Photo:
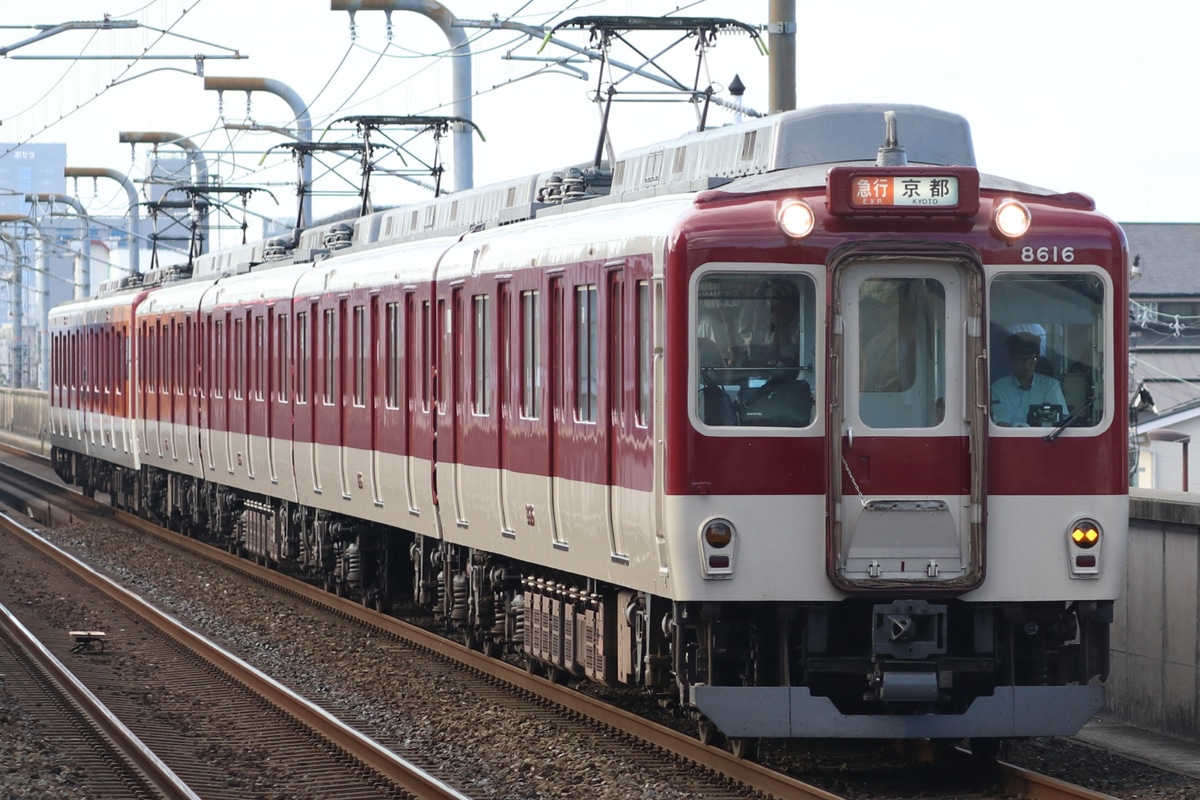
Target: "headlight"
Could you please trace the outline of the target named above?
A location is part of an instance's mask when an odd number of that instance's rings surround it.
[[[713,518],[705,521],[701,526],[699,539],[702,574],[707,579],[731,578],[733,574],[735,565],[736,539],[736,530],[730,521],[720,518]]]
[[[1004,238],[1010,240],[1018,239],[1026,234],[1031,224],[1031,211],[1022,203],[1013,199],[1007,199],[1000,202],[995,208],[993,215],[993,221],[996,231]]]
[[[730,524],[723,520],[712,520],[704,527],[704,538],[706,543],[715,548],[722,548],[726,546],[731,542],[733,534],[732,528]]]
[[[809,205],[803,201],[797,200],[786,200],[777,207],[777,221],[782,231],[790,237],[797,239],[807,237],[815,228],[815,214]]]

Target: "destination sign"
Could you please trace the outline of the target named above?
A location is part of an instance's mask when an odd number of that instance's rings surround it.
[[[849,195],[851,206],[862,207],[889,206],[920,207],[954,207],[959,202],[958,178],[954,176],[910,176],[858,175],[853,177]]]

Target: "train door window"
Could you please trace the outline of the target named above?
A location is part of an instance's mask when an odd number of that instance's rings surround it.
[[[490,328],[489,296],[485,295],[475,295],[472,299],[473,328],[472,333],[472,410],[474,414],[486,416],[490,412],[489,401],[491,378],[492,346],[493,339]]]
[[[218,318],[214,321],[213,360],[213,370],[212,381],[215,398],[223,398],[225,394],[226,358],[226,330],[224,320]]]
[[[695,284],[694,317],[695,323],[693,368],[697,418],[707,426],[805,427],[812,423],[814,366],[816,362],[816,286],[810,275],[773,272],[713,272],[703,274]]]
[[[637,360],[637,407],[635,411],[635,422],[641,426],[646,427],[650,412],[650,371],[652,371],[653,338],[649,332],[653,330],[650,323],[650,281],[637,281],[637,338],[635,356]]]
[[[618,277],[614,276],[611,281],[611,289],[609,299],[609,326],[608,345],[610,349],[609,360],[612,367],[608,379],[612,381],[609,387],[610,414],[624,422],[624,282]]]
[[[365,407],[367,370],[367,353],[368,341],[366,335],[366,311],[365,306],[359,305],[353,308],[353,376],[353,405],[357,407]]]
[[[190,362],[187,356],[185,324],[181,321],[176,323],[175,348],[177,356],[175,359],[175,373],[174,378],[176,395],[184,395],[184,382],[185,364]],[[118,332],[118,340],[120,335]]]
[[[385,404],[387,408],[395,409],[400,407],[400,372],[401,366],[399,358],[400,346],[400,331],[399,304],[395,302],[388,302],[385,307],[385,329],[384,352],[385,374]]]
[[[859,286],[858,307],[860,353],[859,411],[862,422],[873,428],[925,428],[937,426],[943,418],[947,363],[946,342],[946,291],[943,282],[932,278],[869,278]]]
[[[537,419],[541,417],[541,378],[540,295],[538,290],[521,291],[520,309],[521,323],[521,379],[520,412],[522,417],[528,419]]]
[[[258,385],[254,387],[254,400],[262,400],[267,390],[267,366],[271,361],[271,345],[268,340],[271,333],[271,324],[275,319],[275,311],[267,308],[267,316],[254,318],[254,350],[255,356],[258,360]]]
[[[295,335],[296,339],[295,349],[296,355],[296,395],[295,400],[297,404],[307,404],[309,395],[309,377],[311,365],[309,332],[307,312],[301,312],[296,315]]]
[[[1101,273],[1003,273],[991,280],[989,295],[989,337],[988,341],[991,420],[1000,427],[1093,427],[1101,424],[1105,413],[1106,343],[1109,339],[1106,306],[1109,291]]]
[[[336,315],[333,309],[325,309],[323,317],[324,323],[323,334],[319,347],[319,357],[323,362],[322,375],[323,379],[321,395],[325,405],[335,405],[334,391],[336,387],[337,349],[335,338],[336,334]]]
[[[586,422],[595,422],[597,417],[598,365],[597,352],[598,342],[597,319],[597,287],[593,284],[576,287],[575,318],[575,420]]]
[[[122,329],[118,334],[117,354],[119,355],[118,362],[120,369],[120,375],[117,385],[117,391],[118,395],[124,395],[123,388],[125,383],[129,377],[129,366],[126,339],[126,332]]]
[[[431,325],[431,306],[429,301],[422,301],[421,306],[420,332],[421,348],[421,394],[422,410],[428,412],[431,407],[432,376],[433,368],[432,354],[430,343],[432,334]]]
[[[285,313],[280,313],[276,318],[275,345],[277,349],[274,361],[276,371],[274,383],[275,392],[280,402],[285,403],[289,401],[290,393],[289,381],[290,371],[290,358],[288,328],[289,316]]]
[[[243,318],[233,319],[233,350],[231,359],[232,379],[231,383],[232,395],[235,399],[243,399],[245,392],[245,377],[246,371],[244,363],[246,351],[245,326]]]
[[[157,378],[158,391],[163,394],[169,394],[170,388],[170,374],[171,362],[170,358],[171,330],[169,322],[165,323],[161,322],[156,325],[155,333],[159,364]]]

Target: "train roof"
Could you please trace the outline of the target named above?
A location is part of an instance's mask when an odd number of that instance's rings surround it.
[[[121,291],[134,283],[157,285],[189,277],[210,279],[257,269],[315,260],[343,249],[361,250],[402,242],[459,235],[604,204],[626,202],[667,194],[691,194],[737,182],[736,191],[767,190],[773,185],[771,175],[785,170],[790,187],[811,170],[813,185],[822,185],[827,166],[836,163],[873,163],[885,136],[884,112],[895,111],[899,136],[911,164],[976,166],[970,128],[965,117],[928,107],[902,104],[858,103],[790,111],[698,132],[625,152],[610,165],[577,164],[383,210],[362,217],[335,222],[198,256],[190,276],[175,267],[126,280],[106,290]]]

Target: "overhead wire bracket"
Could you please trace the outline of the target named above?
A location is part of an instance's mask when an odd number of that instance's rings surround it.
[[[701,86],[702,75],[707,71],[707,52],[715,43],[718,33],[737,32],[749,34],[763,55],[768,52],[756,26],[731,19],[712,17],[581,16],[559,23],[547,31],[543,40],[542,49],[558,31],[570,28],[590,31],[590,42],[600,53],[601,66],[596,86],[594,102],[604,105],[601,111],[601,127],[594,166],[599,169],[607,142],[612,105],[617,102],[657,102],[684,101],[697,105],[698,131],[705,130],[708,112],[715,89],[711,81]],[[697,58],[695,74],[689,84],[672,76],[659,62],[664,55],[690,39],[694,39]],[[646,31],[678,32],[678,38],[654,55],[648,55],[630,41],[626,34]],[[649,66],[666,78],[667,91],[628,91],[617,88],[625,81]],[[613,79],[611,49],[618,41],[643,59],[643,63],[633,68],[626,67],[627,74],[617,79]]]

